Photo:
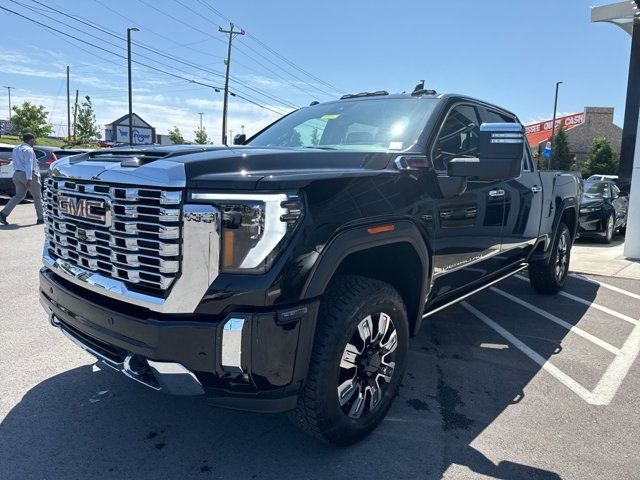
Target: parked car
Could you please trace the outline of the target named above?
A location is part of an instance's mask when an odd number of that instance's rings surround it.
[[[212,404],[240,409],[289,413],[293,422],[308,433],[335,444],[351,444],[371,432],[385,416],[398,389],[406,365],[409,341],[426,317],[528,267],[532,288],[554,294],[563,288],[578,224],[579,184],[574,175],[536,170],[518,116],[497,106],[468,97],[419,90],[408,96],[379,92],[348,95],[339,100],[306,107],[285,116],[240,145],[225,147],[177,145],[101,150],[56,162],[47,183],[44,265],[40,272],[40,298],[53,326],[109,366],[155,390],[184,395],[208,395]]]
[[[33,147],[39,166],[42,183],[49,173],[49,169],[51,164],[60,158],[87,152],[89,150],[83,149],[66,149],[58,147],[44,146],[37,145]],[[15,194],[15,187],[12,180],[14,170],[11,158],[12,151],[15,145],[5,144],[0,144],[0,191],[11,196]]]
[[[622,194],[617,185],[610,180],[600,181],[587,180],[584,184],[584,191],[580,206],[579,233],[581,237],[596,237],[601,239],[606,243],[610,243],[616,231],[624,232],[626,228],[629,203],[628,196]]]
[[[15,148],[15,145],[0,143],[0,193],[5,193],[9,194],[15,191],[14,185],[12,179],[14,171],[11,158],[13,148]]]
[[[618,180],[618,176],[616,175],[608,175],[599,174],[595,175],[591,175],[587,180],[588,181],[602,181],[609,180],[614,182],[614,183]]]

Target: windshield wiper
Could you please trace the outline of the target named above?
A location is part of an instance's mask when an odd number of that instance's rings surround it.
[[[302,148],[309,149],[314,149],[331,150],[339,150],[335,147],[321,146],[305,146]]]

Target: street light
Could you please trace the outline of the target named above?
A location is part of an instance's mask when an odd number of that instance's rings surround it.
[[[9,122],[11,119],[12,114],[11,95],[11,89],[13,89],[16,87],[9,86],[5,86],[2,88],[7,88],[8,92],[9,113]]]
[[[133,112],[132,103],[132,85],[131,62],[131,32],[136,32],[140,29],[133,27],[131,28],[127,28],[127,38],[128,60],[128,92],[129,114],[129,145],[132,146],[133,144],[133,131],[132,124],[133,120],[132,116]]]
[[[558,96],[559,86],[564,83],[561,80],[556,83],[555,95],[554,106],[553,118],[552,123],[552,131],[550,141],[550,148],[549,157],[548,170],[551,170],[551,167],[553,155],[553,143],[555,132],[555,128],[557,108]]]

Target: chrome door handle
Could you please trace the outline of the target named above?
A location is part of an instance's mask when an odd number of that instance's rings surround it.
[[[542,187],[537,185],[536,185],[532,187],[531,190],[534,193],[538,193],[542,191]]]
[[[489,191],[489,196],[492,197],[500,197],[505,195],[505,190],[501,189],[496,189],[498,190],[493,190]]]

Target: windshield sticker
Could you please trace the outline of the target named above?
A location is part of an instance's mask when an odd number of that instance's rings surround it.
[[[341,115],[339,114],[326,114],[321,117],[321,120],[329,120],[338,118]]]
[[[387,147],[391,150],[401,150],[403,147],[403,142],[397,141],[390,141],[389,143],[389,147]]]

